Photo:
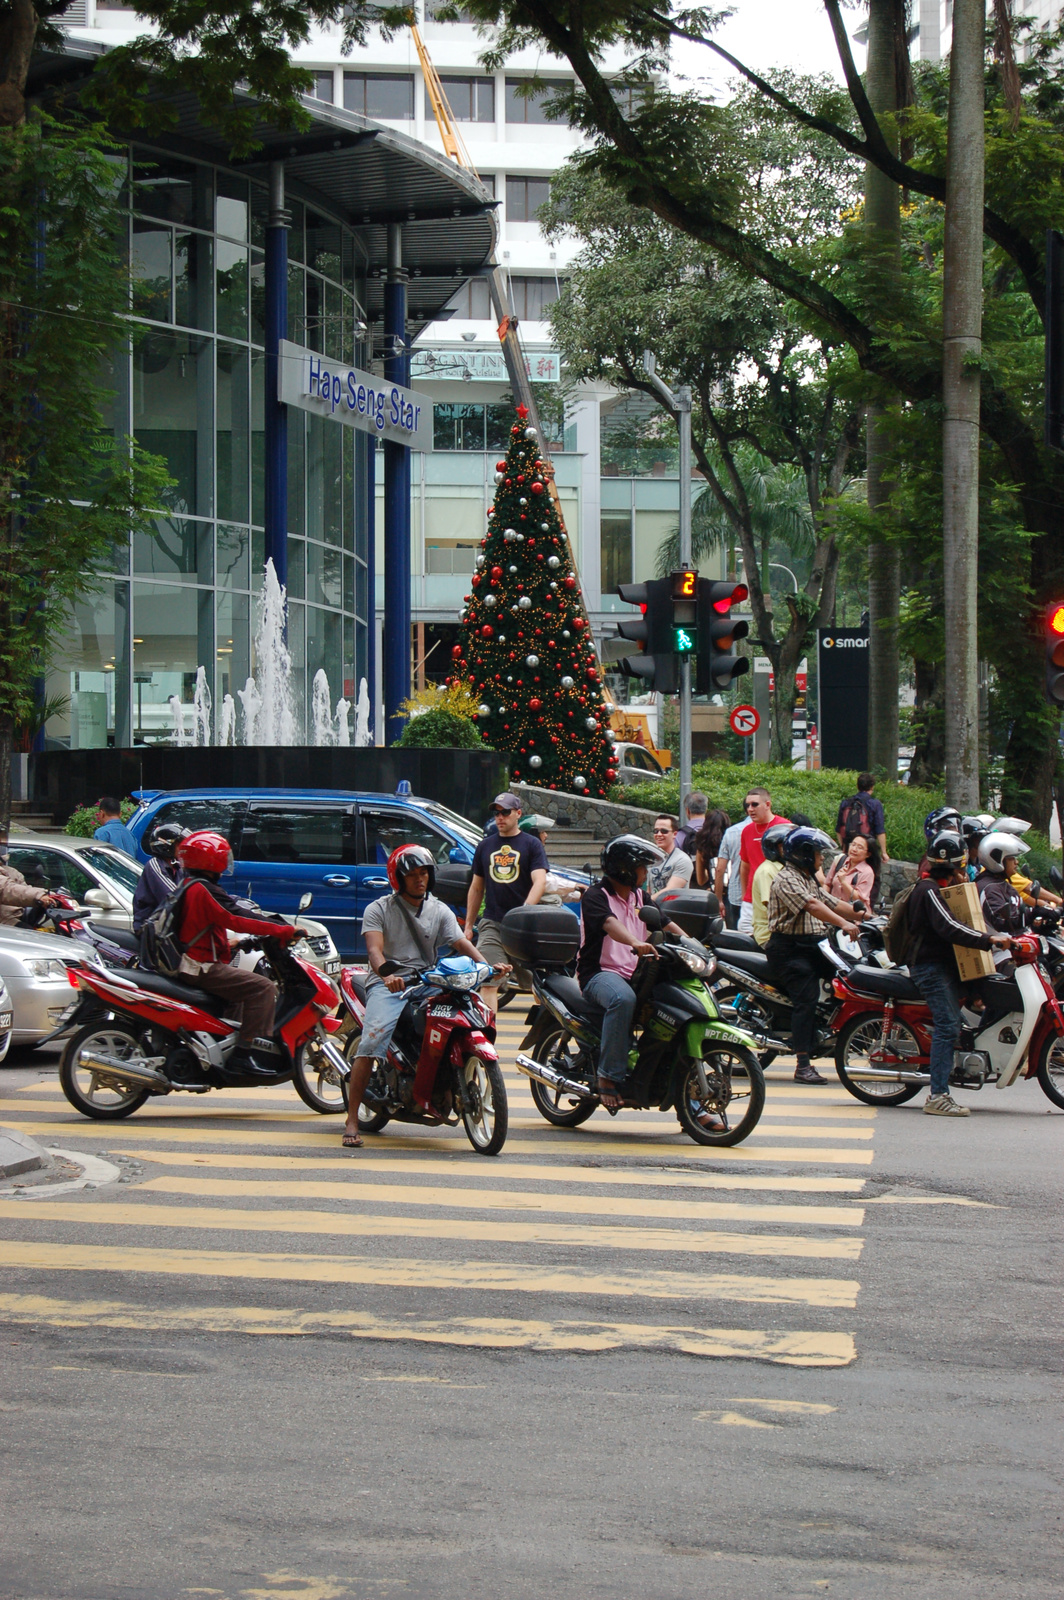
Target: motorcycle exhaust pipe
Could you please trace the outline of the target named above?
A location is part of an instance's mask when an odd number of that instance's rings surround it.
[[[343,1054],[323,1031],[318,1034],[318,1044],[322,1054],[326,1057],[332,1067],[344,1078],[350,1077],[350,1066]]]
[[[857,1083],[868,1079],[920,1085],[930,1084],[930,1073],[870,1068],[863,1068],[849,1072],[849,1076]]]
[[[76,1064],[101,1075],[118,1077],[147,1087],[168,1091],[172,1088],[171,1082],[161,1073],[142,1062],[131,1062],[115,1057],[92,1053],[81,1053]]]
[[[518,1054],[516,1058],[516,1067],[526,1075],[553,1089],[570,1094],[581,1099],[591,1100],[599,1097],[585,1085],[569,1079],[551,1067],[542,1065],[527,1055]]]

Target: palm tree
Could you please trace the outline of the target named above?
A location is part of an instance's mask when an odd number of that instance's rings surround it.
[[[796,558],[811,557],[815,549],[815,531],[805,476],[801,469],[785,464],[775,464],[747,445],[736,448],[735,458],[745,489],[752,533],[761,557],[762,582],[766,595],[770,592],[769,559],[773,546],[781,546]],[[713,553],[730,550],[736,539],[735,522],[708,487],[701,492],[692,507],[692,561],[696,565]],[[657,575],[664,576],[679,566],[679,527],[672,529],[657,551]]]

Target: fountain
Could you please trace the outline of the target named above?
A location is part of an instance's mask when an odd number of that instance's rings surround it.
[[[168,702],[174,722],[174,741],[177,747],[184,747],[186,743],[183,706],[179,696],[175,694],[169,697]]]
[[[262,703],[254,677],[249,676],[244,689],[237,692],[243,709],[244,728],[243,742],[246,747],[259,743],[256,734],[259,714]]]
[[[370,722],[370,705],[366,678],[361,678],[356,709],[354,743],[356,747],[365,747],[371,745]]]
[[[341,747],[349,747],[351,743],[351,733],[349,721],[350,703],[346,698],[341,697],[336,704],[337,744]]]
[[[254,724],[254,739],[246,732],[246,742],[262,745],[294,745],[298,743],[291,679],[292,663],[286,640],[286,591],[279,582],[272,559],[266,562],[263,585],[257,608],[257,623],[254,645],[256,672],[255,684],[260,702]]]
[[[194,710],[193,733],[193,744],[199,746],[209,746],[211,742],[211,721],[212,699],[206,678],[205,668],[201,666],[197,668],[193,704]]]
[[[232,694],[226,693],[223,698],[219,732],[219,742],[223,747],[234,745],[236,741],[236,706]]]
[[[313,745],[321,747],[328,747],[336,744],[336,739],[331,708],[331,693],[327,675],[324,670],[319,668],[314,677],[312,689],[312,713]]]

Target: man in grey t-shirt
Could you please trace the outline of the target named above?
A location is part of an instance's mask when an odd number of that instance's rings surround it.
[[[405,983],[409,977],[425,968],[445,944],[481,963],[486,959],[463,935],[453,911],[428,892],[436,870],[432,855],[423,845],[400,846],[388,860],[388,878],[397,891],[370,904],[362,920],[371,974],[367,980],[367,1001],[358,1055],[352,1065],[349,1086],[348,1112],[342,1141],[344,1148],[359,1148],[364,1144],[358,1128],[358,1112],[376,1060],[385,1055],[406,1004]],[[420,1107],[426,1120],[438,1123],[439,1119],[426,1104]],[[379,970],[386,963],[396,963],[397,970],[385,976]]]
[[[722,837],[716,862],[714,890],[723,909],[727,926],[733,929],[737,927],[742,903],[742,888],[739,861],[742,831],[750,824],[745,818],[726,829]],[[725,873],[730,864],[730,871],[727,886],[727,896],[725,899]]]

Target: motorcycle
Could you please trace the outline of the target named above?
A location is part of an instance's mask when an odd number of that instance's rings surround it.
[[[359,1131],[378,1134],[390,1121],[455,1126],[461,1121],[472,1148],[479,1154],[492,1157],[502,1150],[508,1131],[508,1101],[495,1043],[494,1018],[475,990],[492,977],[495,969],[464,956],[449,956],[413,976],[406,984],[407,1002],[384,1060],[376,1060],[358,1113]],[[364,973],[350,966],[341,971],[341,989],[347,1013],[341,1020],[347,1064],[359,1055],[366,1002]],[[384,961],[378,971],[386,978],[398,969],[396,963]],[[436,1115],[426,1116],[417,1103],[430,1103]],[[347,1074],[339,1084],[347,1108]]]
[[[19,916],[18,927],[70,938],[91,948],[106,967],[127,968],[137,964],[141,942],[135,934],[108,927],[105,932],[94,928],[91,920],[94,908],[89,905],[81,905],[64,890],[52,891],[57,903],[49,907],[39,904],[26,907]]]
[[[1018,935],[1012,946],[1013,975],[1002,973],[979,980],[984,1012],[962,1012],[962,1028],[949,1086],[977,1090],[991,1083],[1003,1090],[1023,1077],[1035,1078],[1053,1104],[1064,1109],[1064,1012],[1040,963],[1041,941],[1036,935]],[[929,1011],[917,987],[903,969],[888,971],[859,965],[833,982],[837,1001],[835,1066],[840,1079],[852,1096],[870,1105],[901,1105],[930,1084],[929,1067],[932,1025]]]
[[[300,1097],[313,1109],[321,1110],[312,1092],[313,1063],[323,1056],[342,1080],[348,1075],[348,1062],[329,1036],[340,1026],[332,1016],[339,1002],[334,985],[311,961],[293,956],[278,939],[266,937],[240,941],[244,949],[258,949],[279,990],[273,1036],[256,1040],[250,1053],[262,1071],[250,1073],[226,1065],[237,1039],[235,1023],[225,1015],[232,1002],[145,969],[121,972],[90,964],[70,969],[70,983],[80,991],[79,1006],[61,1031],[70,1033],[60,1062],[59,1079],[66,1098],[77,1111],[96,1120],[116,1120],[129,1116],[150,1098],[175,1092],[206,1093],[213,1089],[270,1087],[291,1081]]]
[[[717,966],[712,952],[692,935],[665,935],[659,907],[645,904],[639,912],[658,955],[641,958],[630,980],[637,994],[635,1025],[641,1031],[629,1055],[629,1072],[621,1089],[627,1107],[674,1110],[685,1133],[700,1145],[731,1146],[750,1136],[764,1108],[765,1080],[748,1036],[722,1018],[709,987]],[[515,1063],[530,1080],[532,1097],[540,1114],[555,1127],[577,1127],[602,1104],[597,1087],[602,1010],[584,996],[574,978],[563,971],[575,958],[579,929],[567,930],[559,915],[572,926],[570,913],[527,906],[507,913],[501,924],[504,948],[530,970],[535,1004],[525,1020],[531,1025]],[[712,1118],[724,1123],[718,1131],[707,1125]]]

